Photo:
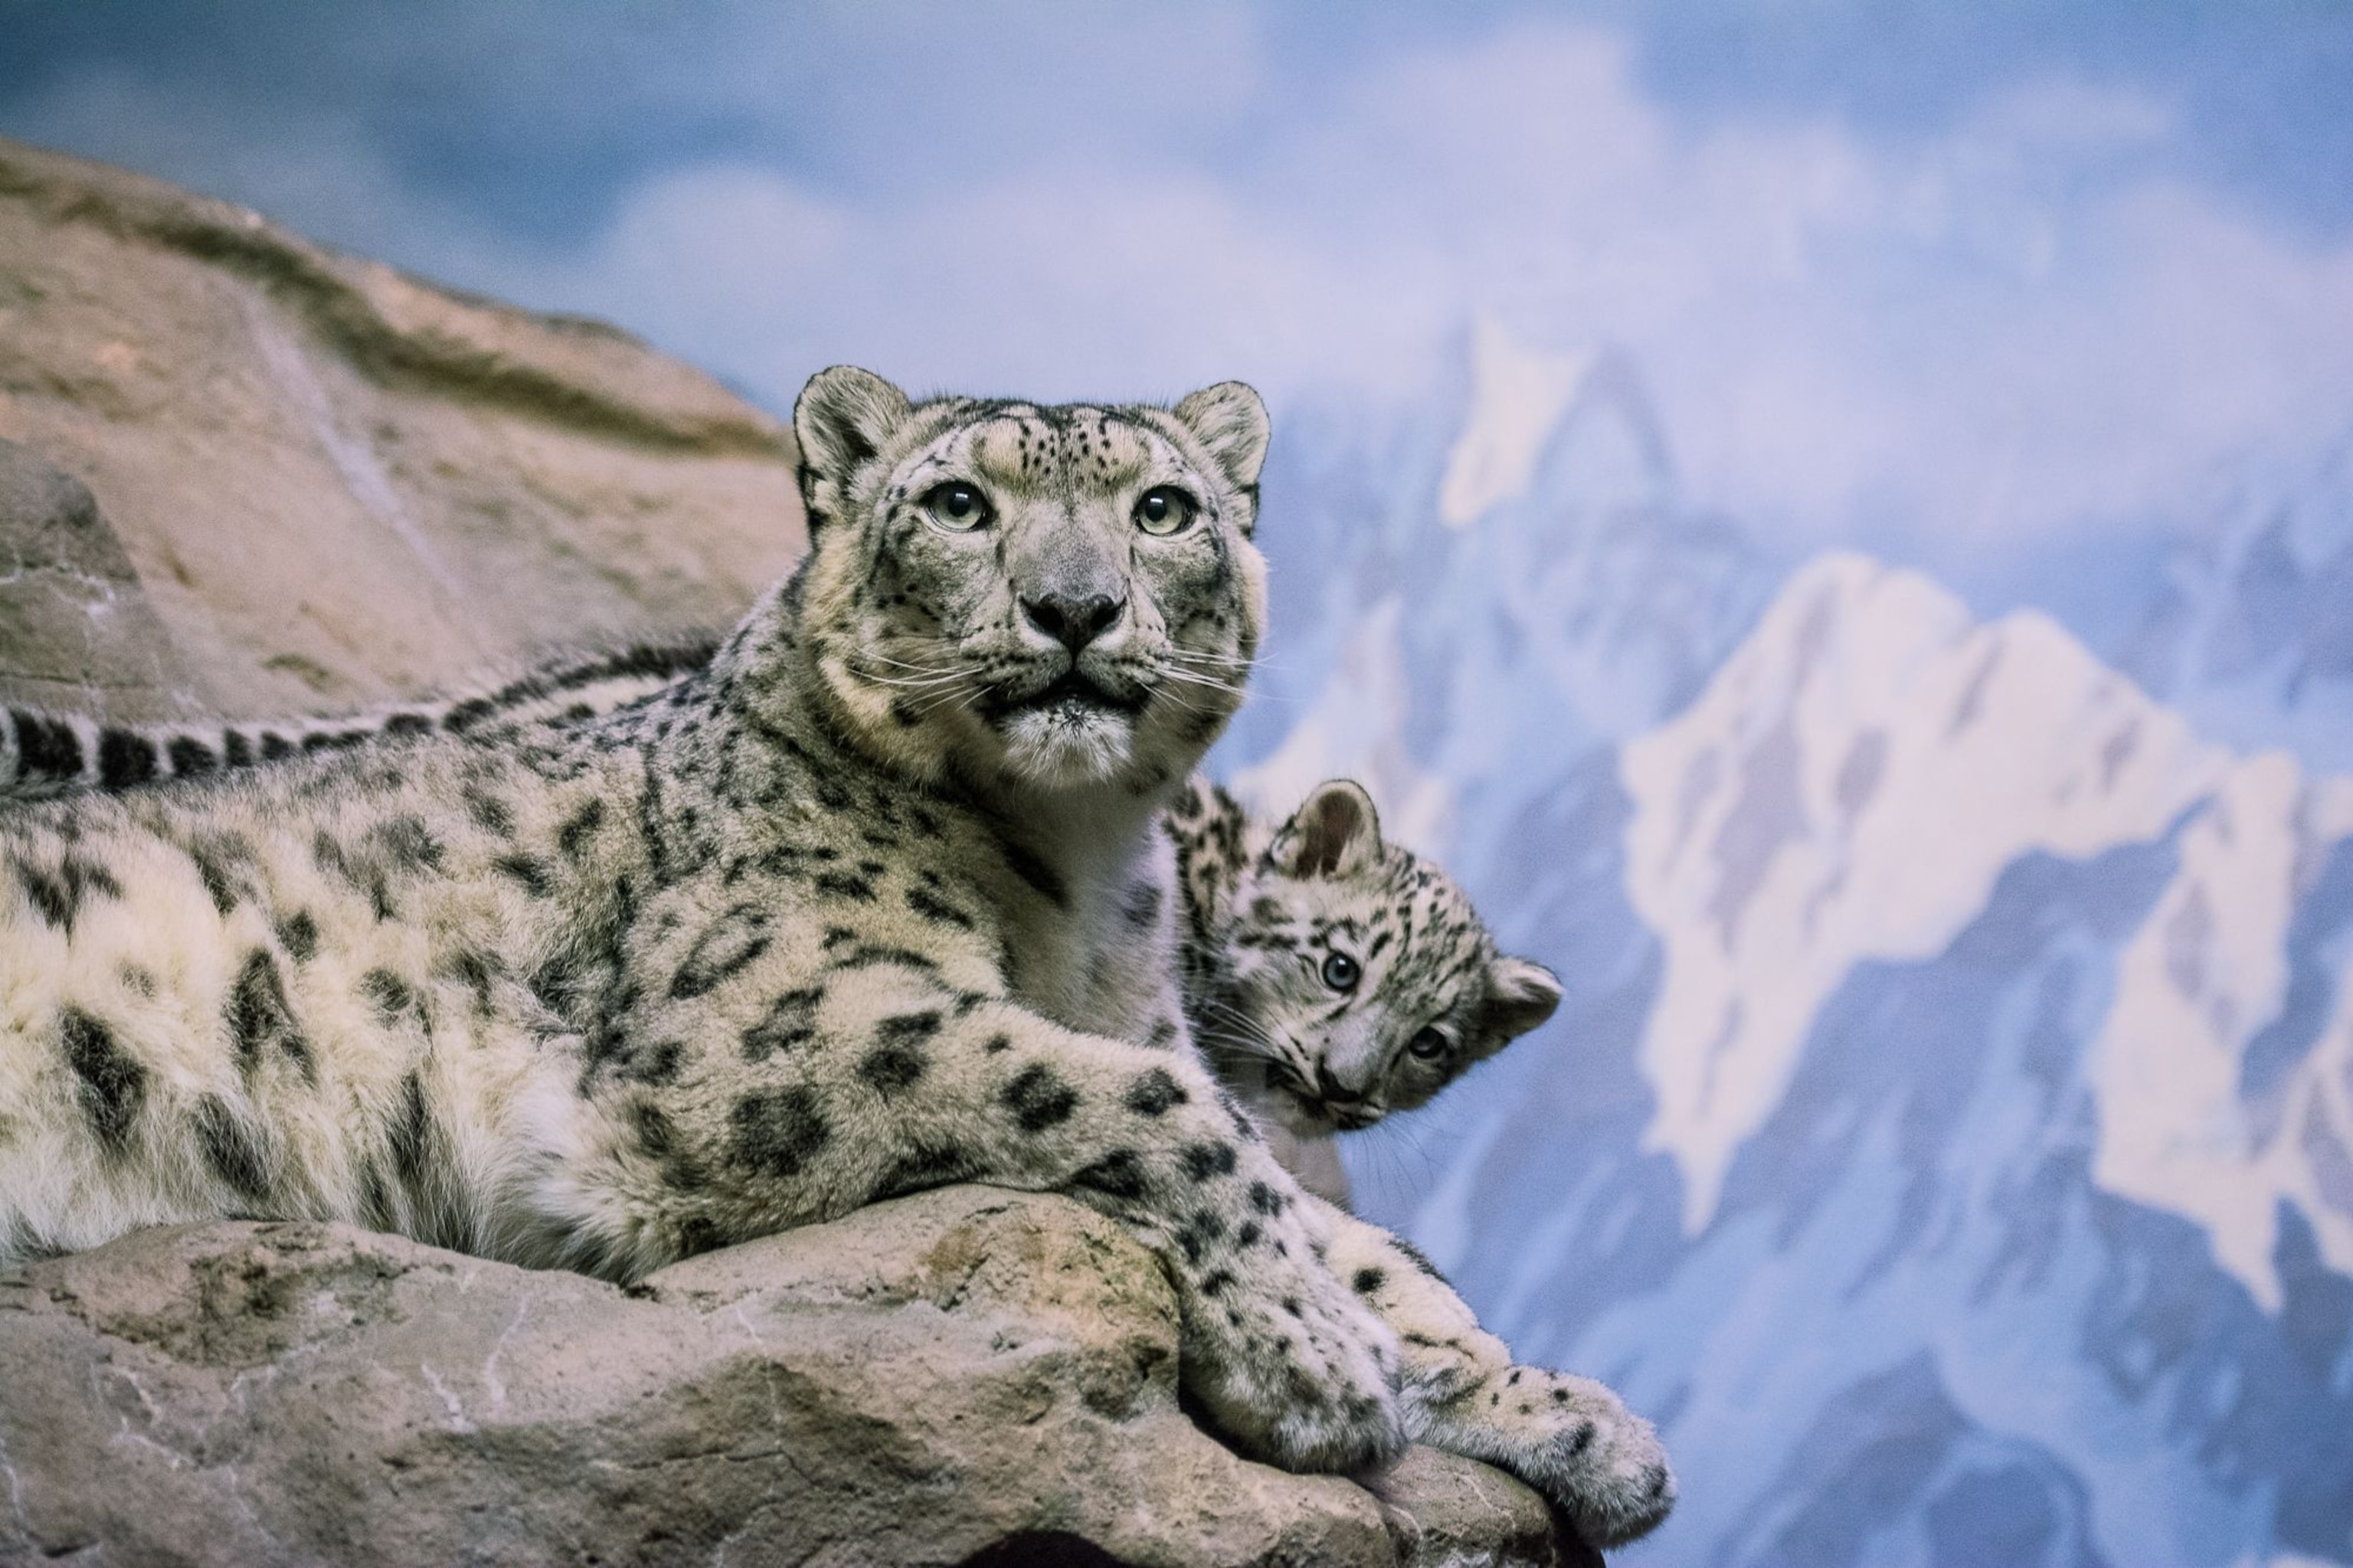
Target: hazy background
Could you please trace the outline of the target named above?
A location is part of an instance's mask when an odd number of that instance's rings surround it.
[[[2111,577],[2151,577],[2150,519],[2249,450],[2302,450],[2343,423],[2353,365],[2353,14],[2337,4],[1749,4],[1700,7],[594,4],[19,4],[1,5],[0,124],[12,135],[108,158],[259,207],[303,230],[470,288],[621,322],[781,408],[813,366],[854,359],[918,386],[1134,396],[1240,374],[1282,402],[1323,390],[1380,397],[1424,386],[1475,310],[1544,344],[1625,344],[1638,357],[1672,429],[1687,492],[1793,544],[1851,542],[1936,565],[1985,602],[2040,599],[2070,618],[2116,614]]]
[[[6,4],[0,6],[0,133],[128,164],[459,286],[628,325],[781,413],[810,371],[848,359],[919,388],[1128,398],[1241,376],[1269,394],[1278,430],[1263,533],[1279,588],[1273,654],[1220,765],[1280,805],[1325,771],[1367,778],[1393,830],[1449,859],[1510,939],[1569,978],[1564,1017],[1429,1112],[1354,1151],[1368,1204],[1421,1237],[1525,1351],[1612,1378],[1662,1420],[1686,1474],[1684,1510],[1627,1562],[1958,1564],[2353,1562],[2353,7],[2327,3],[1362,6],[598,4]]]

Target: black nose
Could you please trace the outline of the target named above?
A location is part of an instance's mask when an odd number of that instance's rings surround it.
[[[1317,1081],[1316,1087],[1319,1097],[1329,1104],[1337,1107],[1353,1107],[1363,1099],[1362,1092],[1349,1089],[1336,1079],[1327,1063],[1318,1062],[1316,1068]]]
[[[1125,600],[1099,594],[1088,597],[1050,594],[1024,598],[1021,602],[1026,616],[1038,630],[1063,643],[1075,655],[1116,624],[1125,609]]]

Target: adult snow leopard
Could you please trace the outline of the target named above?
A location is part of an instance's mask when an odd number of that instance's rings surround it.
[[[1172,856],[1154,821],[1229,715],[1261,632],[1263,569],[1250,540],[1267,425],[1256,395],[1227,383],[1163,409],[908,398],[876,376],[842,366],[814,378],[795,409],[813,548],[701,671],[649,703],[582,727],[427,740],[392,756],[336,753],[218,783],[25,807],[0,820],[0,1254],[91,1246],[136,1225],[235,1214],[352,1220],[490,1255],[629,1279],[681,1255],[956,1179],[1066,1192],[1110,1215],[1161,1256],[1179,1298],[1186,1385],[1245,1446],[1296,1468],[1352,1468],[1383,1459],[1409,1434],[1506,1464],[1545,1489],[1596,1542],[1629,1538],[1664,1516],[1672,1485],[1650,1430],[1596,1383],[1518,1367],[1394,1241],[1300,1193],[1193,1054],[1176,995]]]
[[[1338,1200],[1346,1191],[1329,1138],[1424,1104],[1468,1069],[1547,1019],[1560,997],[1558,980],[1541,966],[1502,953],[1466,896],[1438,864],[1381,838],[1373,801],[1353,780],[1325,780],[1288,820],[1250,813],[1222,788],[1198,773],[1177,793],[1162,818],[1177,864],[1184,1011],[1213,1068],[1258,1115],[1281,1159],[1310,1190]],[[472,693],[339,716],[120,726],[85,715],[0,710],[0,796],[30,799],[211,775],[326,750],[543,723],[569,726],[654,696],[675,679],[707,663],[721,640],[693,633],[555,660]]]

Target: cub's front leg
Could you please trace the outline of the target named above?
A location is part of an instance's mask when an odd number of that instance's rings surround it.
[[[855,966],[728,987],[724,1005],[665,1010],[649,1036],[714,1043],[666,1061],[663,1084],[625,1061],[596,1091],[612,1132],[605,1160],[578,1195],[585,1231],[623,1236],[634,1273],[669,1256],[839,1214],[886,1196],[964,1180],[1066,1193],[1114,1218],[1160,1256],[1177,1292],[1182,1316],[1181,1372],[1193,1394],[1247,1447],[1290,1468],[1347,1471],[1391,1458],[1405,1443],[1393,1388],[1398,1351],[1389,1330],[1323,1261],[1331,1213],[1305,1198],[1190,1054],[1076,1033],[1003,999],[948,988],[930,970],[870,954]]]
[[[1535,1487],[1597,1548],[1634,1541],[1661,1523],[1674,1505],[1675,1486],[1666,1455],[1651,1424],[1630,1412],[1612,1391],[1592,1380],[1513,1362],[1507,1345],[1479,1327],[1473,1312],[1418,1252],[1378,1228],[1333,1209],[1329,1260],[1343,1280],[1397,1332],[1401,1345],[1400,1396],[1408,1432],[1418,1442],[1497,1465]]]

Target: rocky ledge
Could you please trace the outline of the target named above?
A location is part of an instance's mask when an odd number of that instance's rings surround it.
[[[237,1223],[153,1231],[0,1278],[0,1562],[249,1565],[280,1563],[1547,1564],[1589,1561],[1528,1489],[1493,1469],[1425,1449],[1359,1482],[1291,1474],[1238,1457],[1178,1406],[1176,1301],[1155,1261],[1110,1223],[1064,1199],[957,1186],[685,1262],[626,1290],[570,1274],[528,1271],[341,1225]]]

